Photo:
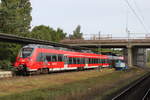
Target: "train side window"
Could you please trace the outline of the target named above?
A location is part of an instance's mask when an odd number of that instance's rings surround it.
[[[91,62],[91,58],[89,58],[89,64],[91,64],[92,60]]]
[[[68,61],[69,58],[67,56],[63,56],[64,63],[66,64],[70,63]]]
[[[96,59],[94,59],[94,63],[96,64]]]
[[[94,58],[92,58],[92,64],[94,64]]]
[[[41,54],[40,52],[37,56],[36,61],[41,61]]]
[[[77,64],[80,64],[80,58],[77,58]]]
[[[80,58],[80,64],[83,64],[83,58]]]
[[[90,64],[90,58],[88,58],[87,62],[88,60],[88,64]]]
[[[91,64],[91,58],[88,58],[88,63]]]
[[[85,58],[81,58],[81,64],[85,64]]]
[[[92,64],[92,58],[90,58],[90,64]]]
[[[89,58],[84,58],[85,60],[85,64],[89,64]]]
[[[84,57],[83,59],[83,64],[87,63],[86,62],[86,59]]]
[[[55,55],[52,56],[52,61],[55,62],[57,62],[57,56]]]
[[[63,61],[63,59],[62,55],[58,55],[58,61],[61,61],[59,62]]]
[[[73,64],[77,64],[76,58],[73,58]]]
[[[108,61],[109,60],[105,59],[105,63],[108,63]]]
[[[106,60],[102,59],[102,63],[105,63],[105,61]]]
[[[53,61],[52,60],[52,56],[50,55],[46,55],[46,60],[49,62]]]
[[[95,59],[95,62],[97,65],[98,61],[97,60],[99,59]]]
[[[78,58],[76,58],[76,64],[78,64]]]
[[[103,63],[107,62],[105,61],[107,60],[103,59]]]
[[[45,55],[47,55],[43,53],[39,53],[36,58],[36,61],[44,61]]]
[[[94,58],[92,58],[92,64],[94,64]]]
[[[70,56],[69,59],[69,64],[73,64],[72,58]]]
[[[103,63],[103,59],[101,59],[101,63]]]
[[[100,65],[101,62],[101,59],[98,59]]]

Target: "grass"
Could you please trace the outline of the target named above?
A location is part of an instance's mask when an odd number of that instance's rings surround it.
[[[147,62],[146,65],[148,67],[150,67],[150,62]]]
[[[143,70],[136,69],[132,69],[132,70],[127,72],[119,71],[114,72],[114,70],[107,69],[103,69],[101,72],[97,71],[76,72],[72,73],[62,73],[53,75],[49,75],[37,76],[28,78],[12,79],[8,80],[7,79],[8,83],[7,82],[3,80],[0,86],[2,89],[0,94],[0,100],[92,100],[96,99],[98,100],[105,96],[106,96],[113,92],[117,90],[123,85],[127,84],[136,79],[145,73]],[[5,87],[1,87],[2,83],[4,84],[5,82]],[[1,94],[2,92],[5,94]],[[112,89],[111,91],[109,90]]]
[[[64,73],[52,74],[36,76],[26,77],[18,77],[11,79],[7,79],[1,80],[0,85],[0,96],[10,95],[10,94],[14,93],[18,93],[28,91],[35,89],[43,88],[52,87],[60,86],[66,83],[74,82],[76,81],[88,79],[88,78],[106,75],[106,74],[114,72],[115,71],[111,69],[107,70],[109,69],[104,69],[100,72],[96,70],[93,71],[93,70],[78,72],[70,72]]]

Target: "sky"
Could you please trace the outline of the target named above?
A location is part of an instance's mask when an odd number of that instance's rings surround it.
[[[131,33],[135,33],[138,36],[137,34],[142,33],[146,33],[150,31],[150,22],[149,17],[150,19],[150,0],[129,0],[129,2],[132,7],[138,15],[144,24],[145,29],[143,26],[131,10],[125,1],[126,0],[30,0],[32,5],[33,10],[32,11],[32,19],[33,17],[32,23],[32,27],[39,25],[46,25],[51,27],[55,29],[60,28],[64,30],[64,32],[69,33],[67,34],[72,34],[74,29],[78,26],[76,25],[81,25],[81,32],[83,32],[87,37],[91,37],[92,35],[90,34],[97,34],[100,32],[105,35],[110,34],[114,37],[125,37],[127,36],[126,29],[126,25]]]

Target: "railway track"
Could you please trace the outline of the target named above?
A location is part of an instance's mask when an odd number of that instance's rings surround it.
[[[0,79],[11,78],[11,79],[14,78],[19,78],[31,76],[37,76],[41,75],[54,74],[67,73],[77,72],[77,70],[68,70],[64,71],[60,71],[50,72],[46,74],[33,74],[25,76],[23,75],[18,75],[11,71],[0,71]],[[80,71],[83,71],[96,70],[100,70],[98,69],[90,68],[92,69],[85,69]]]
[[[114,100],[150,100],[150,73],[148,73],[134,83],[129,86],[129,87],[125,89],[117,95],[111,99]]]
[[[143,96],[142,100],[150,100],[150,88],[146,93],[144,97]]]

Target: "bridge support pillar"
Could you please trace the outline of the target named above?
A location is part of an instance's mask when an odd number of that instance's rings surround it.
[[[131,46],[127,46],[129,47],[123,49],[124,57],[124,59],[127,66],[128,64],[128,67],[133,67],[133,51]]]
[[[128,55],[127,59],[128,57],[128,61],[127,62],[129,63],[127,63],[129,67],[133,67],[133,56],[132,47],[128,47],[127,49]]]

